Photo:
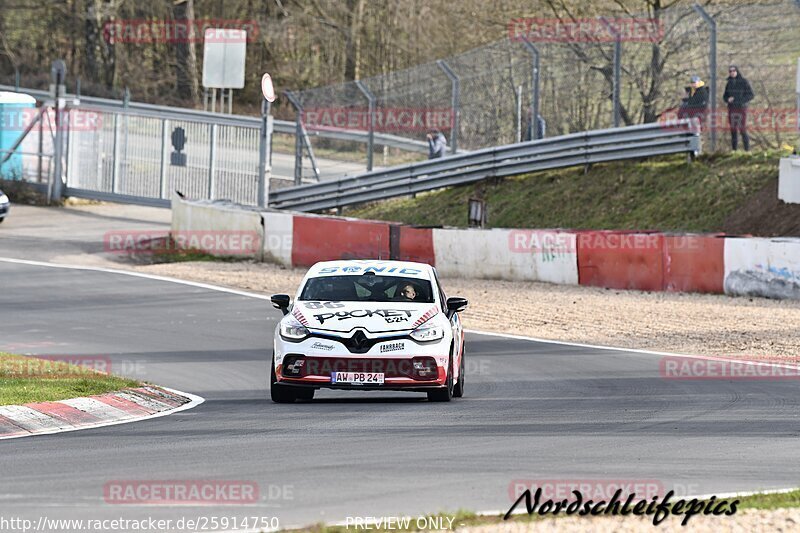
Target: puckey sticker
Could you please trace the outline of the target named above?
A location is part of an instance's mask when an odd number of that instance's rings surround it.
[[[407,310],[395,310],[389,309],[369,310],[358,309],[350,311],[342,311],[318,314],[313,316],[322,324],[329,319],[337,318],[339,321],[354,318],[370,318],[374,316],[378,316],[388,320],[390,318],[399,318],[405,320],[411,317],[413,311]]]

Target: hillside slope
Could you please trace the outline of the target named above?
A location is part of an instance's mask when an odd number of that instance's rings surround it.
[[[702,156],[692,163],[679,156],[636,162],[625,162],[596,165],[589,169],[575,168],[551,171],[420,194],[415,198],[403,198],[347,209],[344,214],[361,218],[395,221],[418,225],[443,225],[461,227],[467,225],[467,201],[473,197],[486,199],[489,227],[604,229],[646,229],[672,231],[748,233],[759,235],[800,235],[800,205],[786,205],[776,199],[779,152],[760,152]]]

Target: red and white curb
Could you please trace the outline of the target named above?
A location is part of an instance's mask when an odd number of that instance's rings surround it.
[[[0,440],[94,428],[155,418],[191,408],[203,403],[204,399],[198,396],[162,387],[148,385],[99,395],[49,402],[44,402],[16,405],[0,406]]]

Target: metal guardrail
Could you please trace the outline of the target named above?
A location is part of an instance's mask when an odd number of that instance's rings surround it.
[[[388,168],[383,170],[316,184],[304,185],[270,192],[269,207],[302,211],[316,211],[412,194],[450,186],[467,184],[491,177],[501,177],[558,168],[679,153],[698,154],[701,150],[699,124],[690,118],[667,124],[655,123],[619,128],[590,131],[480,150],[450,157]]]
[[[261,117],[207,112],[193,109],[164,106],[131,101],[125,105],[125,101],[95,97],[67,94],[66,99],[71,100],[79,100],[83,108],[91,108],[102,111],[172,120],[184,120],[193,122],[260,129]],[[375,144],[384,145],[408,151],[428,154],[428,146],[426,142],[389,134],[375,132],[374,137]],[[364,143],[368,142],[369,132],[360,130],[331,130],[309,131],[309,135],[332,139]],[[17,91],[14,86],[0,85],[0,91],[21,92],[44,101],[53,98],[49,91],[21,88]],[[273,120],[273,132],[294,135],[296,131],[296,123],[289,121]]]

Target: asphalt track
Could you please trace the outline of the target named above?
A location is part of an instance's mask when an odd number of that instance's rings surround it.
[[[680,493],[704,494],[797,486],[800,388],[798,381],[674,381],[660,378],[658,354],[592,348],[476,334],[467,334],[468,377],[465,397],[448,404],[428,403],[421,394],[320,392],[315,402],[276,406],[267,399],[267,355],[278,314],[266,300],[199,287],[113,273],[0,262],[0,350],[43,355],[109,356],[114,371],[205,397],[205,403],[193,409],[153,420],[68,433],[0,441],[0,517],[40,518],[172,518],[206,516],[277,516],[282,526],[342,520],[349,516],[412,515],[443,510],[505,510],[510,506],[509,485],[515,480],[653,480]],[[248,480],[260,485],[261,502],[251,506],[139,506],[110,504],[103,501],[103,485],[116,480],[207,480]]]

